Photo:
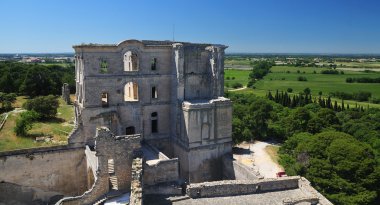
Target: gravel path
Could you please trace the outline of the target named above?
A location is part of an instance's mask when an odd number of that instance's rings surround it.
[[[263,177],[264,175],[264,178],[276,178],[276,173],[282,171],[282,168],[270,158],[269,154],[265,151],[265,147],[271,144],[264,142],[259,142],[259,141],[255,143],[250,145],[250,149],[253,154],[254,163],[258,169],[258,170]]]
[[[269,145],[271,145],[270,144],[266,142],[257,141],[254,143],[243,143],[236,146],[242,149],[239,151],[243,153],[234,153],[234,158],[243,164],[254,169],[258,171],[262,177],[267,178],[276,178],[276,173],[282,171],[283,171],[282,167],[273,161],[268,153],[266,152],[265,147]]]

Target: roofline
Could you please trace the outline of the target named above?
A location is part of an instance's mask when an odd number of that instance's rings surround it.
[[[221,44],[200,43],[183,42],[177,41],[173,41],[165,40],[167,41],[147,40],[143,40],[129,39],[120,42],[116,44],[105,44],[91,43],[87,43],[89,44],[84,43],[76,45],[72,45],[74,49],[79,48],[84,48],[103,47],[111,48],[118,47],[124,43],[139,43],[145,46],[172,46],[175,44],[191,45],[208,46],[218,46],[226,48],[229,47]]]

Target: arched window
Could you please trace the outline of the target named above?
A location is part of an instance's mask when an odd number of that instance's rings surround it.
[[[104,92],[103,92],[101,96],[101,101],[102,107],[108,107],[108,93]]]
[[[124,100],[127,101],[138,101],[138,84],[134,82],[129,82],[125,85],[124,90]]]
[[[131,51],[127,51],[124,55],[124,71],[138,71],[139,67],[139,62],[137,54]]]
[[[151,132],[154,133],[158,133],[158,116],[157,112],[153,112],[152,114],[151,112]]]

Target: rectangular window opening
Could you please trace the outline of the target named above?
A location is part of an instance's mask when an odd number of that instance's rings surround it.
[[[153,58],[151,64],[151,70],[156,70],[157,64],[157,58]]]
[[[157,133],[158,131],[158,121],[159,120],[155,119],[151,121],[152,125],[152,131],[151,129],[152,133]]]
[[[102,107],[108,107],[108,93],[102,93],[101,99],[102,105]]]
[[[156,99],[157,97],[157,90],[155,86],[153,86],[151,90],[151,95],[152,99]]]

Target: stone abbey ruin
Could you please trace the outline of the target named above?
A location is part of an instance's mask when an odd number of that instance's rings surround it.
[[[68,145],[62,146],[11,151],[0,153],[0,205],[7,204],[56,204],[60,205],[103,204],[106,200],[130,192],[130,204],[300,204],[332,204],[316,191],[304,177],[284,177],[272,179],[260,179],[248,168],[232,158],[232,105],[230,100],[224,97],[224,51],[228,46],[213,44],[199,44],[183,42],[126,40],[118,44],[85,44],[74,46],[76,75],[75,128],[69,136]],[[63,89],[63,94],[69,102],[67,84]]]

